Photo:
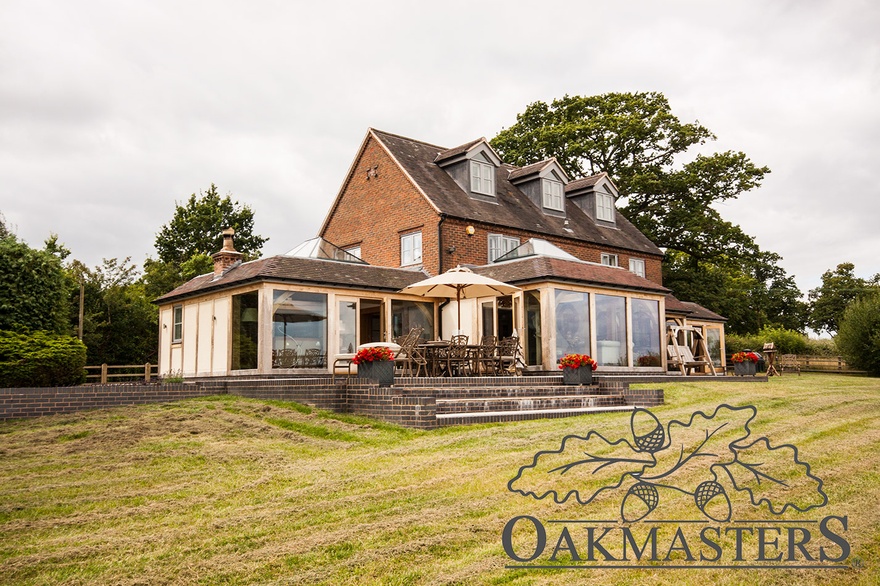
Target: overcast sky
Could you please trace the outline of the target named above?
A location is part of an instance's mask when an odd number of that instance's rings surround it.
[[[710,150],[740,150],[772,171],[761,188],[721,207],[722,215],[755,237],[762,248],[782,254],[782,264],[804,292],[818,284],[822,272],[848,260],[864,278],[880,271],[880,3],[871,0],[713,1],[429,2],[159,1],[83,0],[0,0],[0,210],[16,233],[34,247],[55,232],[78,259],[93,267],[103,258],[130,257],[138,264],[153,253],[154,233],[173,216],[174,204],[212,184],[255,210],[256,232],[270,238],[263,255],[280,254],[316,234],[369,126],[451,148],[511,125],[528,103],[564,96],[631,91],[662,91],[682,121],[698,121],[718,135]]]

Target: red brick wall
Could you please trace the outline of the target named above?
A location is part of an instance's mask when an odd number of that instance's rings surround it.
[[[419,229],[422,233],[423,266],[432,276],[441,271],[438,247],[442,247],[442,271],[460,264],[482,265],[488,263],[488,233],[496,233],[519,238],[522,243],[533,237],[545,239],[582,260],[599,263],[601,252],[618,253],[620,266],[627,268],[630,256],[627,251],[607,248],[526,231],[498,227],[448,218],[441,224],[442,242],[438,242],[438,230],[439,216],[377,141],[369,136],[362,152],[355,162],[354,169],[331,213],[326,227],[321,236],[340,247],[360,245],[363,259],[372,265],[395,267],[400,266],[400,235]],[[662,285],[661,261],[656,257],[633,255],[645,260],[647,279]],[[465,228],[472,224],[476,230],[474,236],[467,236]],[[378,176],[366,177],[374,167]],[[447,251],[454,246],[454,252]]]
[[[501,234],[505,236],[519,238],[521,243],[531,238],[540,238],[548,241],[583,261],[600,263],[602,253],[617,253],[620,267],[628,268],[630,257],[645,259],[646,278],[662,285],[661,260],[656,257],[637,255],[630,255],[627,251],[610,247],[602,248],[586,243],[549,236],[543,234],[464,221],[450,218],[442,224],[443,265],[445,270],[460,264],[482,265],[488,263],[488,234]],[[474,236],[468,236],[465,229],[469,225],[475,226]],[[451,246],[455,246],[455,251],[451,253],[446,252]]]
[[[342,194],[333,210],[321,236],[340,247],[360,245],[363,259],[371,265],[394,267],[400,266],[400,236],[408,232],[420,230],[422,234],[423,265],[432,274],[438,273],[437,237],[439,216],[375,139],[368,137],[365,147],[355,163],[353,173],[344,186]],[[368,178],[367,171],[375,167],[377,175]]]

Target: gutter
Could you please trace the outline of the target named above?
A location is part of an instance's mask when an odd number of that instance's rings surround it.
[[[445,213],[441,212],[440,214],[440,219],[438,223],[438,274],[443,274],[443,255],[444,249],[442,239],[442,226],[447,216]]]

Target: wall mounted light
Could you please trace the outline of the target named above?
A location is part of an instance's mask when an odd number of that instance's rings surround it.
[[[474,226],[470,225],[469,224],[466,228],[466,233],[468,236],[472,236],[475,234],[475,230]]]
[[[448,254],[452,254],[456,251],[456,247],[454,245],[447,247],[447,252]]]

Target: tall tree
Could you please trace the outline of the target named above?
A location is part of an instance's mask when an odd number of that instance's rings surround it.
[[[855,264],[846,262],[840,264],[833,270],[828,270],[823,273],[821,286],[810,290],[808,294],[809,304],[809,324],[815,331],[825,331],[833,334],[838,331],[845,310],[855,300],[877,291],[880,283],[880,273],[869,280],[855,276]]]
[[[507,162],[523,166],[554,156],[573,177],[605,171],[611,175],[626,203],[618,209],[656,244],[671,251],[664,265],[664,282],[685,297],[729,317],[733,331],[756,331],[765,322],[801,330],[803,307],[797,304],[784,318],[754,313],[755,303],[760,300],[769,307],[786,308],[801,295],[793,281],[778,264],[780,256],[760,250],[753,238],[731,223],[724,220],[712,204],[728,200],[759,186],[769,168],[755,165],[744,153],[732,151],[696,156],[681,165],[679,160],[688,150],[715,138],[711,131],[698,123],[683,123],[672,112],[665,95],[655,92],[615,93],[587,97],[567,95],[549,104],[540,101],[529,105],[512,127],[502,130],[490,143]],[[727,287],[737,287],[731,296],[724,292]]]
[[[105,363],[113,365],[155,363],[157,356],[158,313],[147,297],[144,284],[138,280],[137,266],[130,264],[130,257],[121,261],[114,259],[104,259],[102,265],[90,270],[78,261],[72,261],[67,270],[72,280],[84,286],[84,328],[83,340],[87,347],[88,364],[95,365]],[[78,303],[79,289],[71,297]],[[77,319],[71,311],[71,322],[76,323]]]
[[[254,213],[250,207],[232,200],[230,194],[220,198],[216,185],[212,183],[209,189],[198,196],[191,194],[185,205],[176,204],[172,220],[161,228],[156,236],[155,245],[159,260],[169,263],[183,263],[198,254],[209,255],[219,250],[222,246],[222,230],[230,227],[235,230],[235,247],[249,259],[259,258],[261,248],[268,239],[253,233],[254,225]]]
[[[62,265],[62,259],[67,250],[57,243],[57,237],[53,236],[46,241],[46,248],[42,250],[32,248],[4,228],[4,236],[0,238],[0,330],[40,330],[61,334],[68,334],[68,284]]]
[[[193,193],[184,205],[176,204],[174,214],[170,222],[162,226],[156,236],[155,244],[158,259],[148,258],[144,264],[144,281],[147,295],[152,298],[158,297],[194,277],[210,271],[212,267],[211,255],[222,247],[222,230],[231,226],[235,231],[235,248],[248,260],[259,258],[261,248],[268,239],[254,233],[254,212],[249,206],[240,204],[229,195],[221,198],[213,182],[208,190],[197,195]]]

